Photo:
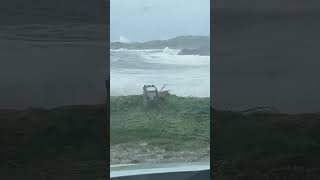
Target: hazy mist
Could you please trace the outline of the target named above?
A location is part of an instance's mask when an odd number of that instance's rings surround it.
[[[141,0],[110,0],[110,13],[111,41],[119,41],[120,39],[126,41],[145,41],[157,39],[166,39],[181,35],[210,35],[210,0],[196,0],[198,1],[190,0]]]

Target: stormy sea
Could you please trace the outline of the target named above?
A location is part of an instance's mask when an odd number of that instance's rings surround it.
[[[111,96],[142,94],[142,87],[146,84],[155,85],[159,90],[165,86],[164,90],[169,90],[170,93],[178,96],[182,96],[186,97],[190,96],[197,97],[210,97],[210,55],[203,56],[197,55],[180,55],[181,49],[173,49],[166,47],[162,49],[113,49],[110,53],[110,90]]]

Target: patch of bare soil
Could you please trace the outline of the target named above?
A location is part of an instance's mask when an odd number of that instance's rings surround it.
[[[178,150],[170,150],[164,147],[150,144],[146,142],[140,142],[136,143],[125,143],[113,145],[109,148],[111,149],[110,155],[111,165],[120,164],[125,164],[148,163],[166,163],[187,162],[206,161],[210,161],[210,150],[209,146],[204,148],[194,149],[187,148],[185,149],[182,148]]]

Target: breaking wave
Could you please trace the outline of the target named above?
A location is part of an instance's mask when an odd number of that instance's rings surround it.
[[[210,56],[186,55],[177,55],[181,51],[177,49],[164,48],[164,49],[133,50],[123,49],[111,50],[111,96],[141,94],[142,92],[142,86],[145,84],[153,84],[159,87],[166,84],[171,93],[181,96],[210,97]]]

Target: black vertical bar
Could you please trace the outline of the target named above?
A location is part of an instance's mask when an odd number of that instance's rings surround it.
[[[104,129],[104,133],[105,131],[106,133],[104,137],[106,138],[106,153],[107,153],[106,158],[107,165],[106,170],[107,168],[106,175],[106,179],[110,179],[110,0],[106,0],[106,6],[107,4],[106,10],[107,8],[106,19],[107,24],[106,37],[106,50],[107,54],[106,59],[107,59],[107,63],[106,70],[107,68],[106,75],[106,79],[105,83],[106,87],[106,125]]]
[[[215,37],[214,30],[215,26],[214,25],[214,18],[215,8],[214,10],[216,0],[214,0],[210,2],[210,179],[213,179],[215,170],[214,169],[214,161],[215,157],[214,150],[215,147],[213,145],[214,139],[216,136],[216,134],[214,130],[214,126],[215,124],[213,116],[214,116],[213,101],[214,101],[213,94],[213,85],[214,79],[213,75],[214,57],[214,41]]]
[[[319,33],[320,29],[319,17],[320,1],[262,0],[215,0],[213,14],[214,37],[213,35],[214,46],[213,59],[211,72],[213,82],[211,88],[214,111],[212,118],[214,123],[212,149],[214,178],[219,179],[229,178],[234,179],[275,179],[284,178],[289,179],[293,177],[307,179],[312,175],[307,172],[314,173],[319,171],[320,157],[320,135],[319,131],[320,89],[319,81],[320,73]],[[316,174],[318,179],[320,174]]]
[[[0,146],[0,179],[48,180],[55,179],[83,180],[88,179],[105,179],[107,174],[109,158],[108,152],[109,146],[109,127],[108,123],[109,83],[109,58],[108,48],[109,42],[109,0],[2,0],[0,4]]]

